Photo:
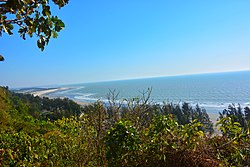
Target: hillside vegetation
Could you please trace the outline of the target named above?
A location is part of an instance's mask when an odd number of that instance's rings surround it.
[[[180,167],[187,166],[246,166],[250,164],[250,151],[249,108],[244,109],[232,105],[221,113],[218,125],[220,125],[221,135],[212,135],[213,131],[213,125],[206,111],[198,106],[192,108],[188,103],[176,104],[167,103],[163,105],[155,104],[149,101],[149,97],[150,93],[130,100],[126,100],[126,105],[123,103],[117,103],[114,92],[110,93],[109,104],[105,104],[99,101],[88,106],[82,107],[77,104],[73,101],[68,99],[54,99],[35,97],[33,95],[13,93],[4,87],[0,87],[0,166],[112,166],[180,166]]]

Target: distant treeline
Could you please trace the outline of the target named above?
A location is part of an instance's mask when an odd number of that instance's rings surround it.
[[[99,101],[87,106],[81,106],[69,99],[64,99],[56,98],[52,99],[25,94],[11,92],[5,87],[0,87],[0,166],[25,166],[29,165],[34,166],[220,166],[245,166],[250,164],[250,144],[249,117],[250,111],[249,107],[243,108],[232,104],[220,114],[218,125],[220,125],[221,135],[211,135],[213,132],[213,125],[205,109],[198,106],[193,107],[187,103],[174,104],[172,103],[166,103],[162,105],[156,104],[150,101],[150,90],[143,93],[141,97],[125,100],[126,105],[122,102],[117,102],[117,95],[114,90],[108,95],[109,103],[108,105]]]
[[[139,119],[144,120],[144,124],[148,124],[153,117],[157,115],[164,115],[171,114],[181,126],[189,123],[195,120],[204,124],[206,126],[201,130],[208,132],[213,132],[213,125],[210,120],[209,116],[204,108],[200,108],[197,104],[194,109],[190,104],[184,102],[184,103],[175,104],[171,103],[164,103],[164,105],[149,103],[150,91],[149,94],[144,94],[141,98],[137,98],[126,100],[126,106],[121,102],[117,102],[116,96],[115,92],[110,92],[109,97],[109,104],[106,105],[107,115],[113,121],[117,121],[116,118],[122,119],[134,114],[136,112],[141,114]],[[88,106],[82,107],[78,104],[71,100],[67,98],[53,98],[34,96],[31,94],[9,92],[10,99],[17,110],[24,113],[26,112],[35,118],[41,120],[48,120],[48,119],[52,121],[73,116],[78,116],[82,113],[88,113],[92,110]],[[20,104],[25,104],[26,107]]]
[[[25,104],[26,104],[28,113],[34,117],[35,118],[45,120],[51,119],[49,120],[55,120],[60,119],[64,117],[76,116],[80,114],[82,109],[80,105],[79,105],[73,101],[67,98],[55,98],[49,99],[51,98],[45,97],[34,96],[31,94],[27,94],[10,92],[10,98],[13,102],[14,106],[18,107],[20,102],[20,101]]]

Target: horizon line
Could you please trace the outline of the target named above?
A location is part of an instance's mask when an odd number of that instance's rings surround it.
[[[95,81],[84,82],[72,83],[64,83],[60,84],[60,83],[55,84],[43,85],[38,86],[18,87],[14,87],[10,89],[34,88],[43,88],[59,87],[57,88],[61,87],[65,85],[71,85],[86,84],[97,83],[108,82],[125,81],[134,80],[147,79],[156,78],[173,77],[189,76],[196,75],[205,75],[212,74],[229,73],[242,72],[246,72],[250,71],[250,69],[241,69],[243,70],[227,71],[221,71],[213,72],[195,73],[187,73],[172,75],[163,75],[153,76],[137,77],[116,79]]]
[[[109,80],[92,81],[86,82],[77,83],[61,84],[57,84],[60,85],[71,85],[84,84],[97,83],[119,81],[135,80],[146,79],[156,78],[171,77],[187,76],[198,75],[215,74],[226,73],[243,72],[247,72],[249,71],[250,73],[250,69],[243,69],[243,70],[227,71],[210,72],[200,73],[188,73],[172,75],[167,75],[151,76],[142,77],[128,78],[117,79]]]

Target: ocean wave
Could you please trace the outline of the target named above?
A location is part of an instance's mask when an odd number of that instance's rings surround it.
[[[242,103],[246,106],[249,106],[250,104],[250,102]]]
[[[233,103],[200,103],[196,103],[192,101],[168,101],[170,100],[163,102],[159,102],[152,100],[152,103],[155,104],[164,105],[166,103],[172,103],[177,104],[188,103],[193,107],[194,107],[198,104],[201,107],[206,109],[207,108],[220,109],[224,109],[229,108],[227,107]],[[74,98],[75,100],[96,102],[97,101],[99,100],[105,103],[109,103],[109,100],[107,98],[99,97],[101,98],[94,97],[90,97],[96,94],[88,93],[83,95],[78,96],[74,96]],[[119,99],[114,101],[117,103],[121,103],[121,102],[125,104],[128,102],[126,101],[121,99],[119,100]],[[245,102],[247,103],[240,104],[242,108],[243,107],[250,106],[250,102]],[[237,103],[236,107],[238,105]]]
[[[75,93],[79,95],[75,96],[74,97],[79,99],[87,97],[94,96],[96,94],[92,93]]]
[[[228,108],[229,105],[232,105],[232,103],[225,103],[221,104],[211,103],[207,104],[207,103],[192,103],[186,102],[188,103],[193,107],[194,107],[198,104],[198,106],[205,109],[209,112],[214,112],[218,113],[218,111],[223,111],[223,110]],[[89,102],[95,102],[99,100],[103,102],[104,103],[108,104],[109,102],[109,100],[104,98],[102,99],[87,97],[80,96],[76,97],[74,97],[78,100]],[[121,103],[125,105],[129,102],[127,101],[121,100],[117,100],[114,102],[118,104]],[[247,103],[240,104],[240,105],[242,108],[250,106],[250,104],[249,102]],[[152,104],[156,104],[163,105],[167,103],[162,102],[158,102],[152,101]],[[185,102],[183,102],[172,102],[175,104],[181,104]],[[236,108],[238,105],[239,104],[235,104]]]
[[[86,87],[82,86],[80,87],[70,87],[66,90],[61,92],[64,93],[68,93],[73,91],[77,91],[81,89],[84,89]]]
[[[99,100],[100,100],[100,99],[92,97],[89,97],[94,95],[96,94],[90,93],[81,94],[83,93],[80,94],[82,95],[74,96],[73,99],[83,101],[88,101],[89,103],[89,101],[93,102]]]

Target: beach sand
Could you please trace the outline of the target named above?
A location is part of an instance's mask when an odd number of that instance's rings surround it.
[[[217,121],[218,123],[217,119],[219,119],[219,114],[213,113],[208,113],[209,116],[211,121],[212,121],[214,126],[213,125],[214,130],[214,134],[212,135],[221,135],[221,132],[219,131],[217,126],[216,125]]]
[[[50,88],[52,89],[37,91],[32,92],[30,93],[34,95],[35,96],[44,97],[53,98],[51,97],[47,94],[59,91],[67,90],[71,88]],[[86,102],[74,100],[72,100],[81,106],[83,107],[86,106],[93,104],[92,102]],[[60,98],[65,98],[63,97],[57,97]]]
[[[83,107],[86,106],[93,104],[93,102],[86,102],[74,100],[72,100],[78,104]]]
[[[35,95],[33,96],[46,97],[44,96],[49,97],[47,95],[48,93],[52,93],[55,92],[70,89],[68,88],[52,88],[52,89],[37,91],[31,92],[31,94]]]

